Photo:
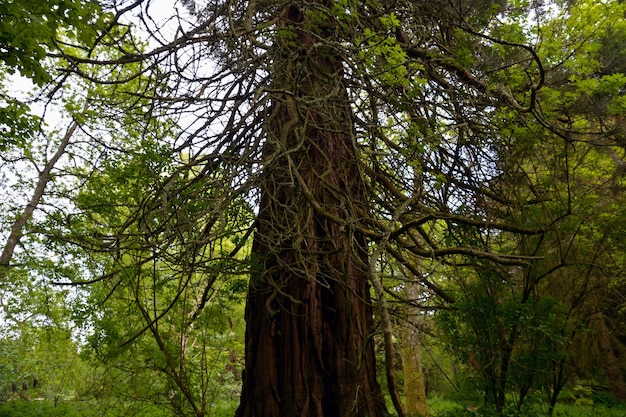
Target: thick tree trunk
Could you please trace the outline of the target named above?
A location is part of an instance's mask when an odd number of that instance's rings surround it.
[[[247,322],[245,364],[241,402],[236,417],[262,417],[383,416],[386,410],[376,377],[374,351],[371,336],[372,316],[367,278],[367,256],[365,239],[354,229],[359,205],[363,204],[365,191],[359,170],[350,106],[341,75],[341,63],[332,50],[319,45],[311,33],[303,29],[305,14],[294,4],[283,15],[284,27],[292,33],[276,43],[276,68],[273,87],[287,93],[274,97],[266,125],[267,137],[264,152],[265,173],[253,250],[257,268],[251,279],[245,315]]]
[[[597,306],[597,310],[591,315],[591,326],[594,330],[598,347],[601,353],[610,386],[611,391],[616,398],[622,400],[626,400],[626,383],[622,372],[621,365],[613,349],[611,341],[611,335],[609,329],[606,324],[604,314]],[[594,299],[596,306],[600,304]]]

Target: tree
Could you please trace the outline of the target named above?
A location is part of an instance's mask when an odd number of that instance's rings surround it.
[[[59,253],[70,253],[92,267],[90,277],[68,276],[64,283],[75,285],[107,281],[112,294],[133,281],[142,285],[127,288],[151,288],[170,303],[151,298],[151,309],[140,311],[146,323],[131,341],[165,323],[179,296],[195,293],[194,308],[201,310],[214,287],[215,249],[227,236],[236,237],[235,249],[222,256],[226,265],[242,263],[237,257],[246,240],[253,236],[252,253],[244,267],[251,274],[246,311],[246,367],[238,417],[284,415],[382,416],[386,409],[377,379],[373,343],[378,319],[385,340],[388,383],[398,414],[404,414],[394,385],[393,343],[383,285],[376,269],[385,255],[412,272],[431,296],[449,302],[453,298],[411,262],[417,257],[439,260],[454,270],[476,267],[490,285],[481,287],[470,277],[461,287],[477,287],[476,296],[497,311],[511,271],[526,286],[502,310],[524,309],[543,276],[542,252],[532,250],[533,244],[571,224],[530,202],[544,198],[535,181],[520,180],[513,175],[525,171],[510,156],[522,151],[526,161],[541,157],[538,135],[548,132],[567,147],[574,137],[567,114],[545,102],[582,85],[558,77],[565,67],[585,64],[571,59],[581,41],[573,37],[541,45],[543,30],[571,29],[575,22],[549,17],[543,4],[477,0],[412,2],[356,1],[183,1],[184,8],[164,18],[155,15],[151,2],[140,1],[111,3],[112,19],[87,46],[54,42],[63,73],[121,90],[125,98],[102,107],[127,115],[132,139],[162,155],[127,174],[126,180],[143,183],[140,188],[100,185],[101,195],[118,194],[129,200],[124,204],[96,195],[90,204],[71,192],[67,198],[74,213],[61,206],[35,230]],[[515,346],[522,332],[509,318],[495,323],[494,346],[502,347],[498,372],[490,376],[495,406],[502,411]],[[138,150],[122,146],[108,150],[123,157],[103,165],[81,162],[76,172],[115,172],[115,164]],[[144,285],[146,264],[167,272],[165,279],[155,273],[153,287]],[[149,39],[144,49],[132,24],[122,23],[131,13]],[[608,88],[618,98],[622,79],[614,76]],[[498,296],[486,297],[477,289],[496,290]],[[550,22],[529,25],[528,15]],[[536,165],[546,167],[553,160],[548,155]],[[380,315],[372,316],[374,301],[380,303]],[[557,51],[562,60],[555,63],[549,51]],[[226,230],[233,217],[238,231]],[[580,132],[589,133],[589,126],[581,123]],[[197,271],[209,273],[196,281]],[[370,282],[377,296],[370,297]],[[176,281],[170,291],[161,290]]]
[[[375,373],[373,344],[369,335],[372,327],[371,306],[367,281],[367,255],[365,238],[355,225],[365,199],[365,187],[358,163],[350,104],[342,75],[341,57],[328,47],[314,45],[318,38],[324,41],[334,31],[333,24],[320,12],[292,4],[283,13],[276,45],[272,88],[291,92],[287,95],[273,97],[269,112],[264,157],[265,177],[262,182],[258,222],[252,254],[257,271],[251,279],[247,307],[246,367],[241,405],[237,416],[272,415],[334,415],[383,416],[385,407]]]
[[[74,41],[87,47],[92,44],[99,30],[103,29],[109,16],[96,1],[80,4],[61,0],[48,2],[35,1],[25,5],[16,1],[0,5],[0,34],[0,60],[4,64],[0,69],[0,79],[3,91],[8,77],[18,72],[27,80],[38,86],[51,86],[51,95],[62,86],[65,80],[54,80],[45,57],[56,49],[56,43]],[[20,97],[17,91],[3,92],[1,96],[0,121],[2,125],[1,135],[3,142],[0,150],[3,163],[14,164],[22,158],[32,164],[37,172],[37,180],[29,200],[19,215],[12,223],[0,256],[0,265],[3,274],[11,262],[15,249],[22,237],[25,227],[42,199],[48,184],[54,178],[52,173],[60,159],[65,155],[79,124],[76,119],[70,121],[65,133],[58,139],[58,132],[45,130],[43,118],[32,111],[27,101],[38,101],[32,96]],[[50,153],[46,145],[40,155],[32,151],[39,140],[43,136],[43,141],[57,148]],[[79,106],[69,112],[71,118],[85,112],[87,105],[86,99],[82,113]],[[82,100],[74,96],[70,100]]]
[[[561,391],[575,375],[589,375],[589,357],[607,358],[594,363],[607,369],[605,377],[594,372],[596,378],[605,379],[618,399],[623,393],[623,376],[615,358],[616,339],[609,337],[597,300],[611,284],[622,280],[614,273],[621,269],[621,261],[614,258],[614,245],[608,243],[613,232],[620,236],[624,231],[614,222],[623,215],[614,205],[621,180],[618,175],[623,158],[620,136],[612,120],[621,110],[622,95],[616,90],[624,85],[612,62],[600,52],[612,48],[604,33],[621,34],[621,21],[611,19],[612,13],[621,13],[622,4],[600,5],[579,1],[544,27],[568,38],[564,45],[577,44],[583,54],[570,57],[557,54],[564,42],[546,43],[537,49],[539,56],[549,57],[560,63],[546,69],[545,87],[538,94],[544,118],[526,118],[523,114],[513,115],[503,108],[493,116],[492,126],[501,122],[500,136],[516,138],[506,144],[497,162],[503,174],[491,182],[492,189],[506,190],[503,194],[514,205],[502,207],[497,216],[529,229],[543,229],[541,234],[511,236],[506,233],[486,243],[499,252],[513,251],[542,257],[528,266],[507,269],[490,267],[488,276],[483,265],[477,265],[475,279],[459,281],[464,294],[456,305],[460,312],[449,315],[462,322],[461,333],[452,333],[466,341],[457,344],[461,358],[470,344],[473,356],[465,358],[487,384],[491,402],[498,409],[504,408],[505,393],[518,389],[518,408],[533,389],[549,393],[548,404],[551,413]],[[467,237],[484,242],[476,233],[467,233]],[[580,103],[593,103],[593,111]],[[581,28],[575,32],[567,30],[574,26]],[[491,202],[491,210],[498,203]]]

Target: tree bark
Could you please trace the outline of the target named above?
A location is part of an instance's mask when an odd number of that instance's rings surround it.
[[[366,197],[356,149],[350,104],[341,74],[341,62],[332,49],[319,45],[324,36],[323,29],[305,29],[305,13],[293,3],[283,13],[281,27],[291,33],[275,43],[274,89],[288,92],[274,97],[266,125],[267,138],[264,147],[264,179],[262,184],[257,227],[252,251],[256,269],[251,278],[246,309],[246,348],[241,401],[236,417],[263,417],[382,416],[387,412],[376,377],[374,349],[371,337],[372,313],[367,275],[366,240],[354,228],[358,212]]]
[[[408,305],[406,308],[406,319],[402,352],[403,367],[404,373],[404,389],[406,400],[406,411],[408,416],[425,416],[429,415],[429,407],[426,401],[426,386],[422,366],[419,332],[417,326],[419,318],[421,313],[418,308]],[[419,297],[421,290],[418,283],[407,280],[405,283],[405,294],[408,302],[416,302]]]
[[[598,306],[598,301],[594,299],[596,306],[596,310],[590,318],[591,325],[594,330],[598,347],[601,353],[607,375],[610,385],[610,390],[617,399],[622,400],[626,400],[626,385],[620,364],[620,362],[615,354],[611,341],[611,337],[609,329],[606,324],[604,315]]]

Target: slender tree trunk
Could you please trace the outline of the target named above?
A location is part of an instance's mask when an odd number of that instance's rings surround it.
[[[275,89],[289,92],[274,97],[266,125],[267,137],[264,152],[264,181],[262,185],[257,230],[253,245],[256,269],[251,278],[246,309],[246,348],[241,401],[236,417],[261,417],[384,416],[386,409],[376,378],[374,349],[371,338],[372,314],[367,276],[366,240],[353,228],[365,196],[355,145],[350,105],[341,75],[341,63],[332,50],[319,45],[318,39],[325,34],[321,31],[314,34],[305,29],[305,13],[293,3],[283,14],[283,28],[292,32],[276,42],[276,67],[273,76]]]
[[[513,348],[516,342],[517,336],[518,334],[517,329],[514,325],[501,349],[501,360],[497,374],[496,385],[497,391],[495,397],[495,402],[496,410],[501,416],[506,402],[506,391],[509,375],[509,369],[513,352]]]
[[[429,409],[426,399],[426,386],[422,366],[419,332],[417,326],[419,319],[421,313],[418,308],[411,306],[407,306],[406,313],[406,320],[402,353],[404,376],[404,388],[406,400],[406,411],[408,416],[425,416],[429,415]],[[421,290],[418,284],[407,280],[405,284],[405,294],[408,301],[418,300]]]
[[[46,188],[52,177],[52,171],[59,160],[65,153],[72,137],[78,128],[78,123],[74,119],[69,126],[65,134],[51,158],[46,163],[39,173],[37,183],[29,201],[20,214],[13,223],[8,237],[0,255],[0,267],[9,266],[13,257],[14,252],[22,237],[26,225],[31,218],[34,212],[42,198]],[[83,110],[87,110],[88,106],[88,100],[86,100]]]

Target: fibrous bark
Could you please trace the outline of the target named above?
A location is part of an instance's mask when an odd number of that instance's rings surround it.
[[[275,44],[275,72],[273,76],[273,90],[285,92],[273,96],[266,124],[267,137],[264,152],[264,178],[262,183],[257,228],[252,250],[257,269],[251,278],[245,315],[247,322],[245,364],[241,402],[236,417],[383,416],[385,405],[376,379],[374,351],[371,336],[372,316],[367,278],[367,255],[365,238],[353,228],[366,195],[356,152],[350,105],[341,74],[341,62],[331,49],[320,45],[325,30],[305,21],[305,12],[293,3],[281,16],[283,30]]]

